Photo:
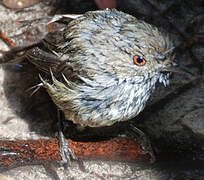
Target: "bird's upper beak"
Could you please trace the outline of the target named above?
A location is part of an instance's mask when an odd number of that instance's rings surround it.
[[[188,68],[185,66],[179,64],[175,62],[172,62],[171,65],[165,68],[164,71],[169,72],[176,72],[185,73],[189,74],[194,75],[192,71]]]
[[[155,58],[160,61],[167,61],[168,65],[161,71],[166,72],[176,72],[185,73],[189,74],[194,75],[192,71],[188,68],[185,66],[181,65],[178,63],[174,61],[170,61],[170,63],[166,56],[166,54],[167,54],[174,49],[174,47],[167,50],[167,51],[162,54],[156,53],[155,54]]]

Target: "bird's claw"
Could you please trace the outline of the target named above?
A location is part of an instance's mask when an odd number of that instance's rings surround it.
[[[60,151],[62,158],[61,162],[59,162],[66,166],[70,166],[71,160],[78,160],[75,154],[69,146],[69,144],[62,131],[59,131],[59,137]]]
[[[142,149],[144,154],[150,154],[151,158],[151,160],[152,164],[156,160],[154,152],[152,148],[151,143],[149,139],[145,134],[144,132],[143,132],[132,124],[130,124],[131,129],[131,131],[132,129],[131,134],[133,134],[134,138],[138,138],[136,139],[140,142],[141,146]]]

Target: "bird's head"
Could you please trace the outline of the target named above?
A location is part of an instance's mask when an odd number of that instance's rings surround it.
[[[168,78],[171,72],[181,72],[188,73],[192,74],[190,70],[184,66],[180,65],[176,60],[174,51],[175,47],[172,40],[167,33],[160,30],[156,27],[152,25],[148,24],[143,21],[136,20],[131,23],[130,22],[124,25],[121,29],[120,34],[121,42],[118,43],[120,47],[120,52],[118,56],[114,57],[119,60],[111,61],[117,64],[119,76],[135,78],[137,80],[145,80],[154,78],[154,77],[166,86],[169,82]]]

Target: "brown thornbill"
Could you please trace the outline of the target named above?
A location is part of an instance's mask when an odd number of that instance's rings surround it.
[[[114,10],[104,10],[102,11],[94,11],[88,12],[82,15],[72,16],[72,21],[67,21],[67,25],[64,29],[48,34],[43,41],[32,47],[28,48],[21,58],[12,60],[12,55],[6,54],[0,59],[0,63],[28,61],[36,66],[37,69],[46,73],[46,77],[40,77],[43,86],[47,91],[56,105],[63,111],[67,120],[70,120],[82,127],[88,126],[91,127],[100,127],[113,125],[114,123],[128,120],[138,115],[144,109],[145,105],[153,91],[157,82],[163,83],[165,87],[169,82],[169,74],[173,71],[186,71],[175,62],[173,52],[174,46],[169,35],[156,27],[125,13]]]
[[[126,121],[138,115],[144,108],[147,101],[155,88],[156,82],[158,81],[166,86],[169,82],[168,78],[171,71],[180,71],[181,69],[174,60],[173,50],[174,46],[170,38],[166,33],[161,31],[156,27],[125,13],[114,10],[104,10],[102,11],[91,11],[75,18],[67,24],[66,28],[62,31],[51,33],[39,44],[26,51],[22,58],[15,62],[26,60],[35,65],[37,69],[45,72],[50,75],[50,79],[45,79],[41,78],[43,86],[47,91],[56,105],[64,112],[66,118],[81,126],[100,127],[105,126],[109,126],[119,121]],[[6,54],[0,61],[2,63],[10,63],[11,57]]]

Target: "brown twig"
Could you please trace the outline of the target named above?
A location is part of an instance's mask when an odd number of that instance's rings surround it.
[[[49,32],[53,32],[54,27],[54,23],[50,23],[49,26]]]
[[[0,141],[0,171],[7,170],[19,166],[37,164],[54,163],[61,160],[60,150],[59,145],[58,139],[48,139],[30,140],[4,141]],[[143,151],[139,143],[129,138],[124,138],[120,137],[108,141],[92,142],[79,142],[68,139],[69,145],[79,159],[97,159],[112,160],[132,162],[151,162],[151,155]]]
[[[0,30],[0,39],[1,37],[3,41],[7,44],[12,47],[15,47],[16,46],[14,42],[8,37]]]

